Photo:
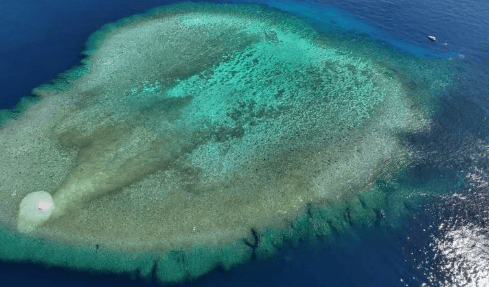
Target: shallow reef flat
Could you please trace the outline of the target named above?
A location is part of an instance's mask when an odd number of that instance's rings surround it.
[[[260,5],[180,3],[163,7],[104,26],[90,37],[82,64],[60,75],[57,80],[33,90],[36,97],[23,101],[15,111],[4,112],[0,134],[0,205],[1,209],[0,254],[7,260],[34,260],[47,264],[103,272],[126,273],[145,278],[152,277],[163,283],[195,278],[219,266],[227,269],[254,258],[266,258],[304,239],[327,238],[349,226],[386,220],[394,227],[406,208],[414,206],[431,193],[443,192],[448,183],[440,182],[415,191],[395,180],[413,160],[412,153],[401,140],[403,135],[428,127],[440,95],[450,83],[450,65],[441,59],[429,59],[400,52],[364,36],[345,32],[330,34],[317,31],[294,15]],[[47,191],[48,197],[28,205],[18,206],[25,197],[35,191]],[[49,213],[38,206],[40,201],[48,205]]]

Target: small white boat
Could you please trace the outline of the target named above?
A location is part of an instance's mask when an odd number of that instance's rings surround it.
[[[429,35],[428,38],[432,41],[436,41],[436,37],[434,36]]]

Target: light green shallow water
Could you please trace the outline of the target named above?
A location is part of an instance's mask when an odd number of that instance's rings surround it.
[[[373,41],[361,37],[321,34],[290,14],[255,5],[222,5],[185,3],[161,8],[107,25],[90,37],[83,66],[65,73],[53,84],[35,89],[37,99],[18,108],[15,119],[4,120],[0,134],[0,155],[2,182],[0,190],[3,223],[1,253],[6,259],[35,260],[50,264],[115,272],[132,272],[139,269],[144,277],[156,273],[161,282],[173,282],[196,277],[221,264],[227,269],[254,256],[266,257],[301,238],[327,237],[351,225],[379,221],[380,210],[389,210],[392,225],[410,203],[414,205],[427,193],[423,189],[415,192],[393,181],[411,161],[410,151],[402,144],[401,135],[427,127],[437,97],[450,82],[447,64],[440,60],[418,58],[383,48]],[[19,203],[28,193],[43,190],[51,194],[55,207],[45,222],[33,223],[19,215]],[[426,190],[442,191],[447,183],[438,182]]]

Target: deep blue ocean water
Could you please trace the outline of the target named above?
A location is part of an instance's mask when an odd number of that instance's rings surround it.
[[[489,2],[477,0],[354,0],[298,1],[258,1],[299,14],[335,22],[340,26],[361,31],[392,46],[410,53],[462,61],[459,74],[437,118],[436,124],[429,136],[420,135],[418,140],[426,141],[426,146],[438,145],[435,156],[415,170],[421,179],[432,176],[435,171],[444,176],[463,175],[471,181],[459,189],[428,204],[400,224],[403,228],[393,230],[381,223],[367,229],[352,229],[327,244],[311,246],[306,244],[270,260],[250,263],[228,272],[216,271],[184,286],[489,286],[489,251],[487,179],[488,169],[484,147],[488,145],[489,71]],[[172,2],[167,1],[101,0],[67,0],[63,1],[25,0],[1,0],[0,5],[0,109],[13,108],[21,97],[29,96],[32,89],[55,78],[59,73],[79,64],[87,37],[104,24]],[[87,274],[55,268],[47,270],[34,264],[20,264],[0,262],[0,286],[152,286],[151,282],[134,282],[120,276]],[[435,35],[439,41],[430,42],[426,35]]]

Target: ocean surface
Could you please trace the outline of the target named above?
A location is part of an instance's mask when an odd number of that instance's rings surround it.
[[[366,34],[396,49],[425,57],[436,57],[460,62],[458,73],[428,134],[420,134],[407,139],[428,150],[430,156],[420,158],[420,163],[411,171],[421,183],[435,177],[461,179],[461,184],[417,209],[394,229],[380,222],[369,228],[352,228],[322,244],[304,244],[269,260],[251,262],[227,272],[215,271],[183,286],[470,286],[489,286],[489,162],[488,158],[489,134],[489,2],[477,0],[369,0],[279,1],[248,1],[265,4],[311,19],[315,19]],[[29,96],[33,88],[56,78],[58,74],[79,64],[86,39],[104,24],[163,5],[173,3],[169,1],[99,0],[51,0],[0,0],[0,109],[13,109],[21,98]],[[14,263],[0,261],[0,286],[121,286],[155,286],[152,282],[134,281],[122,276],[81,273],[60,268],[47,269],[32,263]],[[437,42],[430,42],[428,35],[436,36]]]

